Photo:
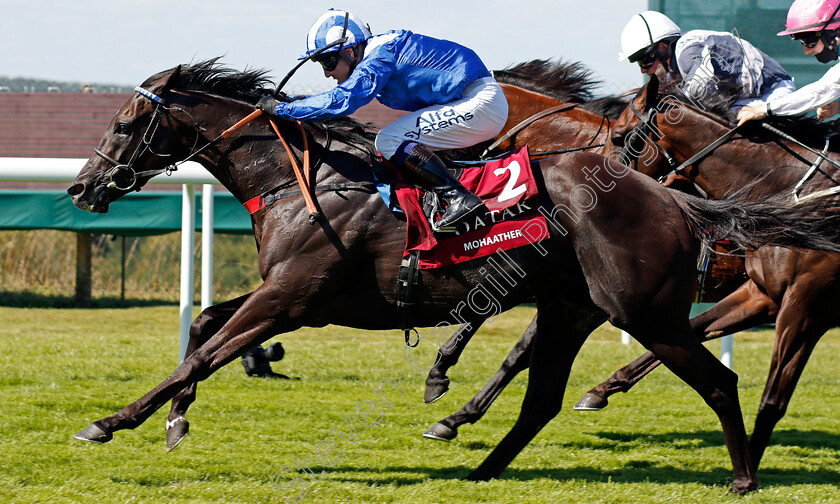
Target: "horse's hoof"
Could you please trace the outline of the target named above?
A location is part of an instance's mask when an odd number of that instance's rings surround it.
[[[443,441],[450,441],[457,436],[457,428],[450,428],[440,422],[438,422],[423,433],[423,437]]]
[[[85,429],[74,435],[74,438],[85,441],[87,441],[101,444],[110,441],[113,437],[111,433],[106,431],[98,426],[94,422]]]
[[[431,381],[427,379],[424,397],[424,401],[426,404],[430,404],[442,398],[448,391],[450,382],[449,378],[443,378],[445,379]]]
[[[753,480],[749,481],[742,481],[734,480],[731,486],[730,492],[735,494],[742,495],[746,494],[750,492],[758,489],[758,485],[756,481]]]
[[[583,411],[597,411],[603,409],[608,405],[608,401],[606,398],[598,396],[589,392],[588,391],[574,407],[574,410]]]
[[[171,451],[182,442],[189,433],[189,422],[184,417],[180,417],[172,421],[167,421],[166,428],[167,452]]]

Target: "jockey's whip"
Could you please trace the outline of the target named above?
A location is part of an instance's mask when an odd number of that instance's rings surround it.
[[[824,154],[804,144],[793,137],[782,131],[762,121],[761,126],[766,129],[774,133],[784,139],[794,143],[807,150],[813,154],[827,161],[831,164],[840,169],[840,163],[830,158]]]

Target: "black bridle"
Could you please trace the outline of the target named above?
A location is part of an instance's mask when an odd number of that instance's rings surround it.
[[[202,129],[197,120],[186,109],[167,105],[165,99],[139,86],[134,91],[156,103],[155,110],[139,144],[127,163],[121,163],[95,147],[94,152],[113,166],[108,175],[110,181],[106,186],[123,191],[128,191],[134,188],[139,178],[146,177],[150,178],[165,173],[169,176],[182,164],[195,158],[200,154],[223,139],[227,138],[263,112],[258,110],[231,126],[196,150]],[[182,160],[158,169],[137,172],[133,166],[141,156],[147,152],[159,157],[170,157],[171,154],[156,153],[151,146],[164,112],[181,111],[193,122],[196,132],[196,137],[189,155]],[[275,202],[285,198],[302,194],[305,189],[288,190],[297,181],[293,180],[275,187],[255,198],[261,208],[271,205]],[[368,189],[375,186],[375,182],[363,181],[312,186],[311,191],[343,192],[350,190]],[[325,145],[321,146],[325,150],[329,150],[331,142],[329,131],[325,130]],[[117,181],[122,173],[127,174],[127,184],[121,187]],[[321,156],[310,170],[314,174],[324,161]],[[287,152],[291,159],[294,154],[287,146]],[[305,131],[301,125],[301,131],[306,145]],[[355,147],[367,152],[363,147]],[[310,215],[310,223],[315,221]]]
[[[659,138],[648,138],[663,156],[671,169],[668,173],[658,178],[659,183],[663,182],[675,174],[683,174],[687,168],[705,157],[731,138],[740,126],[735,126],[715,140],[677,166],[676,160],[658,142]],[[659,100],[657,96],[657,104],[649,107],[642,115],[630,100],[629,108],[640,121],[627,136],[628,138],[634,135],[645,135],[649,132],[658,132],[656,125],[656,116],[659,112],[658,107]],[[630,143],[626,141],[621,154],[621,159],[629,163],[637,156],[630,156]]]
[[[150,178],[163,173],[168,175],[177,170],[178,165],[190,160],[213,143],[212,142],[198,150],[195,149],[200,135],[200,127],[195,119],[185,110],[179,107],[168,106],[163,98],[139,86],[134,91],[156,103],[151,119],[137,146],[127,162],[122,163],[94,147],[94,153],[113,166],[107,175],[110,181],[106,186],[122,191],[130,191],[135,187],[138,179],[144,177]],[[138,172],[135,169],[135,164],[139,158],[148,152],[154,156],[164,158],[171,157],[171,154],[155,152],[152,146],[153,141],[165,111],[177,111],[185,113],[192,121],[196,129],[196,137],[190,155],[182,161],[168,165],[163,168]],[[121,185],[123,179],[127,181]]]
[[[829,143],[829,138],[826,139],[825,148],[820,152],[806,145],[802,142],[778,129],[762,121],[760,126],[781,138],[797,145],[815,155],[817,159],[812,163],[796,153],[790,152],[801,161],[806,164],[811,164],[810,168],[793,189],[792,194],[795,204],[810,199],[834,195],[840,193],[840,185],[814,193],[804,197],[798,196],[802,186],[818,169],[824,160],[840,169],[840,163],[827,155]],[[667,160],[672,170],[657,179],[661,184],[674,174],[684,174],[686,169],[704,158],[730,139],[739,130],[740,126],[736,125],[679,165],[675,167],[676,163],[663,147],[657,143],[660,138],[649,138]],[[652,132],[657,131],[655,120],[658,111],[658,97],[656,106],[649,107],[645,114],[641,114],[635,107],[631,101],[628,106],[640,121],[626,137],[634,135],[645,135],[648,131]],[[631,157],[629,144],[626,140],[621,155],[622,161],[628,163],[634,159],[635,155]],[[706,193],[695,184],[695,186],[701,194]],[[688,177],[693,181],[692,177]]]
[[[659,130],[656,124],[656,118],[658,111],[656,106],[649,106],[643,115],[630,100],[628,106],[634,115],[639,119],[639,123],[626,135],[624,145],[621,154],[621,160],[629,165],[630,161],[637,160],[638,154],[633,152],[632,146],[632,139],[637,138],[649,138],[655,147],[664,158],[670,167],[675,167],[677,163],[673,156],[663,147],[658,142],[658,138],[652,138],[648,137],[649,132],[653,137]]]

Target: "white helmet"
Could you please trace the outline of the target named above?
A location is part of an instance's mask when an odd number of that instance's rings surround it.
[[[308,31],[306,39],[307,51],[300,59],[304,59],[319,50],[338,40],[343,36],[347,36],[347,41],[343,44],[329,48],[324,52],[328,53],[337,51],[342,47],[351,47],[369,39],[372,35],[368,26],[356,16],[343,10],[330,9],[316,20]],[[345,18],[346,20],[346,31],[345,28]]]
[[[667,38],[681,36],[682,32],[678,25],[662,13],[654,11],[647,11],[633,16],[623,29],[621,36],[621,51],[619,55],[619,61],[629,58],[646,49],[652,45]]]

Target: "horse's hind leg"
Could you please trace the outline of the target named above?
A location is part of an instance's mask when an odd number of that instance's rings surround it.
[[[829,322],[808,315],[809,311],[818,314],[820,310],[809,309],[808,304],[791,300],[787,294],[776,324],[776,333],[769,376],[760,403],[753,432],[749,442],[752,462],[757,469],[775,426],[784,415],[798,381],[816,344],[830,325]],[[826,308],[825,315],[831,313],[831,308]]]
[[[457,428],[465,423],[475,423],[483,416],[500,393],[518,373],[527,368],[529,364],[533,339],[536,332],[536,317],[509,354],[501,367],[484,387],[458,411],[436,423],[422,435],[429,438],[448,441],[454,439],[457,435]]]
[[[185,359],[221,329],[248,298],[250,293],[242,296],[220,304],[209,307],[202,311],[190,326],[189,335],[189,342],[185,352]],[[171,408],[166,425],[167,451],[174,449],[186,436],[189,432],[189,423],[185,417],[186,411],[194,401],[196,396],[197,383],[193,382],[176,394],[171,403]]]
[[[537,329],[534,339],[531,353],[528,385],[519,416],[511,430],[478,468],[467,477],[471,480],[487,480],[499,476],[516,456],[560,410],[566,385],[573,362],[587,336],[604,321],[603,313],[593,307],[590,311],[574,310],[558,303],[542,303],[538,301]]]
[[[618,392],[626,392],[645,376],[662,363],[652,352],[647,352],[634,361],[616,371],[606,380],[589,391],[575,404],[574,409],[580,411],[596,411],[605,408],[608,404],[608,398]]]
[[[757,488],[757,480],[754,468],[750,460],[748,445],[737,390],[737,375],[725,366],[711,354],[691,332],[687,321],[681,323],[685,327],[679,328],[679,321],[672,321],[670,327],[658,321],[662,316],[658,310],[654,315],[647,317],[648,322],[630,328],[632,334],[646,347],[651,349],[670,370],[694,389],[713,410],[720,420],[732,463],[735,477],[730,490],[736,493],[744,493]]]
[[[448,390],[450,381],[446,374],[448,370],[458,362],[460,356],[468,343],[479,328],[481,324],[470,323],[472,324],[462,324],[449,340],[443,345],[439,347],[437,360],[434,365],[430,370],[425,383],[425,387],[424,402],[428,404],[440,399]]]
[[[763,292],[759,289],[753,281],[749,280],[731,294],[707,310],[691,319],[692,332],[702,340],[710,340],[724,336],[762,324],[772,322],[778,311],[777,305]],[[608,405],[608,398],[618,392],[626,392],[661,363],[651,352],[647,352],[631,363],[618,370],[609,378],[586,393],[573,408],[582,411],[593,411],[602,409]]]

